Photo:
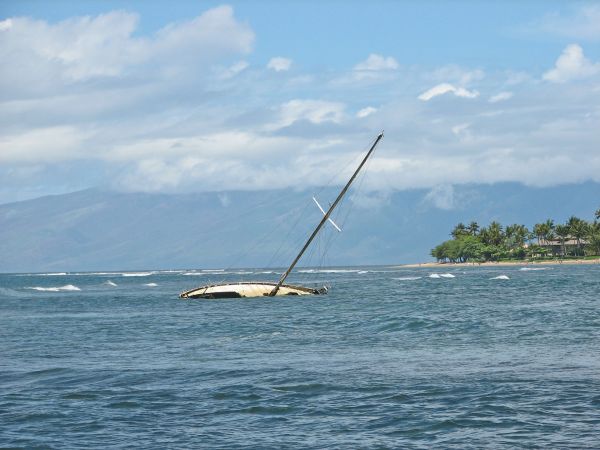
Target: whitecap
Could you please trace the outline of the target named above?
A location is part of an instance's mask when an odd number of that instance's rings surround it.
[[[150,287],[154,287],[159,286],[155,283],[148,283],[143,285]]]
[[[396,277],[391,279],[402,281],[410,281],[419,279],[423,278],[420,276],[407,276],[403,277]]]
[[[182,274],[186,276],[206,276],[211,274],[199,272],[186,272]]]
[[[454,278],[456,277],[452,274],[448,273],[443,273],[445,274],[440,274],[441,277],[446,278]]]
[[[70,291],[80,291],[81,289],[76,286],[70,284],[60,287],[28,287],[25,289],[29,289],[39,291],[49,292]]]
[[[370,272],[368,271],[366,271],[362,270],[364,271],[359,271],[356,273],[361,274],[365,274]]]
[[[120,274],[124,277],[144,277],[149,276],[154,274],[154,272],[129,272]]]
[[[518,270],[523,271],[535,271],[546,270],[549,268],[545,267],[535,267],[537,268],[531,267],[523,267]]]
[[[429,275],[429,278],[440,278],[440,275],[436,273],[433,273]]]
[[[46,273],[38,274],[41,276],[64,276],[68,274],[65,272],[57,272],[55,273]]]
[[[489,279],[494,280],[509,280],[510,278],[506,275],[501,275],[497,276]]]
[[[365,272],[357,269],[305,269],[303,270],[298,270],[299,273],[354,273]]]
[[[117,285],[117,284],[109,280],[104,283],[104,284],[114,287],[118,286]]]

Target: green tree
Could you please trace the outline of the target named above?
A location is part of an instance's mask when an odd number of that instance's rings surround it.
[[[467,235],[468,233],[467,229],[463,223],[461,222],[455,226],[452,232],[451,231],[451,236],[455,239],[457,239],[462,236]]]
[[[562,252],[562,257],[566,256],[566,253],[565,240],[569,237],[570,233],[570,229],[568,225],[564,225],[560,224],[555,226],[555,232],[559,239],[561,244]]]
[[[471,221],[467,228],[468,231],[471,236],[477,236],[477,234],[479,230],[479,226],[477,222],[475,221]]]
[[[587,222],[575,216],[572,216],[568,219],[567,224],[569,228],[571,236],[576,239],[577,243],[577,254],[580,255],[582,254],[581,247],[581,241],[588,233],[589,227]]]

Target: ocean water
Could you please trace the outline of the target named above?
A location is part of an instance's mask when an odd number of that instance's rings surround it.
[[[134,273],[0,274],[0,447],[73,448],[461,448],[600,448],[600,265],[590,266],[552,266],[542,270],[522,270],[518,267],[476,267],[443,269],[376,267],[300,271],[296,276],[300,281],[331,284],[330,294],[324,296],[244,299],[178,300],[179,291],[223,279],[277,279],[269,270],[217,271],[147,271]]]

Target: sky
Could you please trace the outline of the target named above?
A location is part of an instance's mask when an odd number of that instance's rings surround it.
[[[385,137],[366,174],[363,188],[379,192],[423,188],[442,204],[454,185],[517,181],[532,186],[554,186],[600,179],[600,3],[565,1],[486,2],[468,1],[264,1],[222,2],[204,1],[0,1],[0,204],[97,186],[124,191],[178,192],[306,188],[341,182],[378,133],[385,129]]]

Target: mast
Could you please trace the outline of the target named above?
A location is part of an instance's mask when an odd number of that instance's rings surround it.
[[[289,267],[282,275],[278,283],[269,294],[269,296],[275,296],[279,289],[302,256],[331,214],[337,205],[341,200],[364,165],[373,152],[378,143],[383,137],[383,130],[378,136],[362,161],[352,176],[337,197],[306,242],[301,250]]]

